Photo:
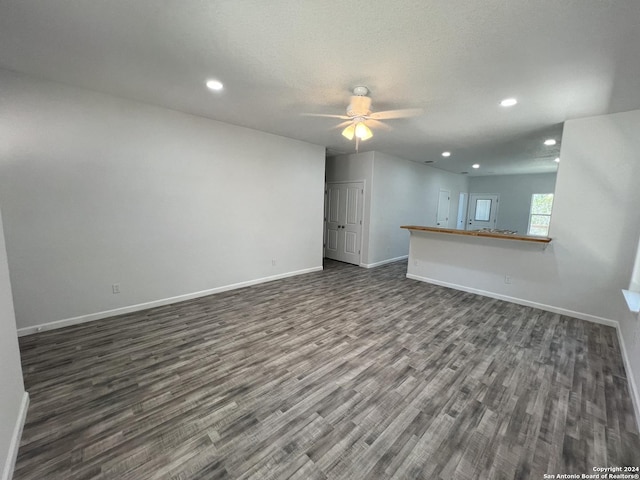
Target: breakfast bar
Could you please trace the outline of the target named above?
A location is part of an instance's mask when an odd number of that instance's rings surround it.
[[[490,230],[460,230],[445,228],[421,226],[412,226],[401,226],[400,228],[406,229],[411,231],[428,232],[440,234],[461,235],[466,236],[492,238],[525,242],[529,242],[543,244],[547,244],[551,242],[551,237],[528,236],[520,235],[513,233],[507,233],[506,231]]]
[[[493,230],[478,230],[474,231],[411,225],[400,227],[410,232],[407,278],[448,287],[473,293],[523,304],[533,305],[532,302],[524,300],[557,275],[553,251],[551,238],[519,235],[513,232]]]

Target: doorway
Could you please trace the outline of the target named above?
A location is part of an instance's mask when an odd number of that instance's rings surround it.
[[[325,257],[331,259],[353,264],[360,265],[361,259],[362,224],[364,196],[364,182],[336,182],[327,184],[326,195],[326,207],[325,216],[326,220],[325,247]]]

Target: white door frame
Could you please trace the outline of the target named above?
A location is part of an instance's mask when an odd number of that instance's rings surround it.
[[[367,213],[366,198],[366,180],[351,180],[329,181],[325,181],[325,210],[324,215],[323,248],[323,257],[326,257],[326,245],[329,240],[328,228],[329,226],[327,209],[329,205],[328,197],[329,187],[330,185],[343,184],[361,184],[361,192],[362,207],[360,217],[360,239],[358,247],[359,253],[359,258],[358,265],[362,267],[362,254],[364,242],[364,220]]]
[[[497,219],[499,208],[499,203],[500,195],[495,193],[494,194],[470,193],[469,196],[469,200],[467,220],[467,230],[474,230],[484,228],[495,229],[497,224]],[[475,201],[480,200],[490,200],[492,201],[489,214],[489,219],[486,221],[479,221],[474,219],[475,209],[474,197]]]
[[[436,225],[441,228],[449,228],[450,201],[451,200],[450,191],[445,189],[440,188],[438,194],[438,201],[436,215]],[[446,204],[446,213],[440,210],[442,209],[443,211]],[[446,195],[446,200],[443,200],[445,195]]]

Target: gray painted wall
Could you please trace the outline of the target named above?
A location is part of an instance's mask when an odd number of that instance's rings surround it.
[[[561,157],[551,229],[551,235],[563,238],[562,256],[558,260],[558,268],[571,273],[564,290],[575,308],[619,321],[622,341],[632,371],[628,373],[633,382],[636,402],[640,402],[640,316],[630,313],[620,291],[629,285],[640,235],[640,142],[640,110],[568,121],[564,128]],[[640,404],[636,403],[636,414],[640,416]]]
[[[36,79],[0,70],[0,131],[2,135],[0,159],[0,201],[5,217],[5,232],[18,328],[22,328],[160,300],[268,277],[321,268],[324,171],[324,148],[319,146],[156,107]],[[112,284],[120,284],[121,294],[112,294]]]
[[[24,394],[24,389],[18,344],[12,296],[2,222],[0,217],[0,479],[6,474],[12,460],[9,456],[9,451],[18,419]]]
[[[379,152],[374,153],[374,172],[373,176],[374,188],[372,199],[371,237],[369,263],[375,263],[408,254],[408,231],[398,228],[402,225],[413,225],[436,226],[436,219],[439,189],[449,190],[450,196],[449,228],[455,228],[459,196],[459,192],[467,192],[468,180],[466,176],[455,174]]]
[[[496,193],[500,194],[500,198],[496,228],[514,230],[523,235],[527,235],[531,198],[533,193],[551,193],[555,192],[556,173],[547,174],[509,175],[469,177],[469,194],[491,194]]]

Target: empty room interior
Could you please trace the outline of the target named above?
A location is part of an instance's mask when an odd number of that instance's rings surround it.
[[[124,1],[2,0],[0,14],[0,480],[159,479],[453,479],[640,478],[640,2],[633,0],[336,1]]]

